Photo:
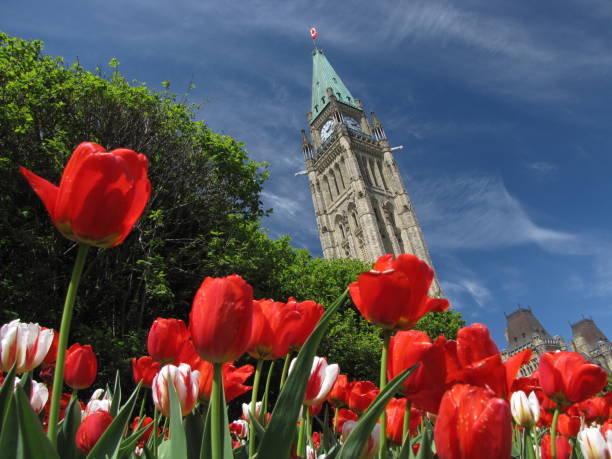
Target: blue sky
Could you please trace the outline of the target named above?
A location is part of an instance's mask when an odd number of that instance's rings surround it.
[[[124,74],[158,89],[164,80],[171,80],[171,90],[182,94],[193,80],[192,100],[203,104],[198,116],[214,129],[243,141],[254,160],[269,162],[271,175],[262,196],[267,206],[274,208],[274,215],[263,222],[273,237],[289,233],[295,245],[321,254],[306,177],[292,175],[303,168],[299,131],[307,127],[306,114],[310,105],[311,49],[308,27],[315,25],[319,32],[319,45],[354,96],[362,99],[368,111],[376,111],[392,144],[406,146],[395,155],[422,227],[444,293],[469,322],[487,323],[500,347],[504,347],[505,312],[510,313],[518,304],[531,307],[549,333],[570,337],[569,324],[587,316],[593,318],[608,338],[612,338],[612,136],[612,27],[612,5],[608,0],[526,1],[466,0],[451,2],[434,0],[333,2],[325,1],[253,1],[211,2],[201,0],[46,2],[4,0],[0,20],[0,30],[22,37],[44,40],[47,54],[63,56],[92,70],[116,57]]]

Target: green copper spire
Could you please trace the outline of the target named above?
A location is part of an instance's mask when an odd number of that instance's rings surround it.
[[[337,100],[348,105],[356,107],[353,96],[337,74],[321,50],[316,47],[313,51],[313,68],[312,91],[312,104],[311,108],[313,121],[317,117],[329,102],[327,92],[327,88],[332,88]]]

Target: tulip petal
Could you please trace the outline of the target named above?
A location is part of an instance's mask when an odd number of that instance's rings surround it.
[[[526,349],[510,357],[504,364],[506,372],[507,392],[505,393],[509,394],[511,390],[513,382],[516,376],[519,371],[521,366],[529,362],[531,358],[532,354],[532,349]]]
[[[578,402],[586,399],[598,393],[606,386],[607,380],[607,376],[606,372],[594,364],[586,363],[579,368],[579,369],[569,376],[569,382],[566,388],[568,400],[572,402]]]
[[[29,183],[32,188],[42,201],[51,218],[51,220],[55,222],[55,212],[59,188],[43,178],[23,167],[20,167],[20,171]]]

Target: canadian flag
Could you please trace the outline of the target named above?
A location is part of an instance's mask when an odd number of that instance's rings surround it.
[[[316,28],[312,27],[310,29],[311,38],[314,40],[316,37],[317,39],[318,34],[316,30]]]

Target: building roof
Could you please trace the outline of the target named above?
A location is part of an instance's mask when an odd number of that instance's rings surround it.
[[[311,111],[312,113],[312,122],[320,114],[329,102],[327,92],[327,88],[331,88],[338,101],[354,107],[359,108],[356,104],[352,95],[339,76],[335,71],[323,53],[321,49],[315,48],[312,53],[313,57],[312,97]]]

